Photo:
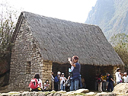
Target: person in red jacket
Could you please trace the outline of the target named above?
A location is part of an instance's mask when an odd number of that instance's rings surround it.
[[[29,85],[30,90],[33,91],[43,91],[42,82],[42,81],[39,76],[39,74],[36,74],[32,80],[31,81]]]

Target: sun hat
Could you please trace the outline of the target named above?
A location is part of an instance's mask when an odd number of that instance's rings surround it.
[[[57,74],[61,74],[60,70],[59,72],[58,70]]]

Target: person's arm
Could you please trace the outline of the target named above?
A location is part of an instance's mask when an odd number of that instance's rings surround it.
[[[71,61],[71,58],[68,58],[68,60],[71,65],[72,66],[76,67],[76,64]]]
[[[111,79],[113,82],[115,81],[111,78]]]
[[[61,76],[60,78],[60,82],[62,80]]]
[[[101,81],[103,81],[103,77],[101,77]]]
[[[41,88],[43,89],[42,79],[41,82]]]

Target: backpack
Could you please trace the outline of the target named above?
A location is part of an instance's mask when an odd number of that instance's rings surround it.
[[[36,89],[38,87],[38,83],[37,79],[33,78],[35,79],[32,79],[29,85],[30,88],[32,89]]]
[[[100,83],[102,81],[101,78],[98,78],[98,83]]]
[[[57,75],[56,77],[55,75],[54,82],[58,82],[59,81]]]

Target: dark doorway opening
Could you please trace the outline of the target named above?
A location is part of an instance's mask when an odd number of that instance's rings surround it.
[[[113,74],[112,75],[113,71],[113,67],[111,66],[100,66],[86,65],[81,65],[81,77],[85,79],[86,88],[93,91],[93,90],[97,91],[96,90],[98,86],[96,88],[96,76],[101,75],[99,74],[106,75],[106,73],[110,73],[112,76]]]
[[[81,77],[84,78],[86,86],[86,90],[87,89],[94,91],[96,86],[95,85],[96,78],[94,78],[98,75],[103,74],[101,75],[106,75],[106,74],[108,71],[111,75],[113,67],[111,66],[103,66],[105,67],[101,66],[97,66],[89,65],[85,65],[81,64]],[[69,63],[65,64],[53,63],[52,66],[52,70],[56,75],[59,70],[61,73],[64,73],[66,78],[70,75],[69,74],[68,69],[72,67],[71,66]]]
[[[60,71],[62,73],[64,73],[66,78],[70,75],[69,74],[68,70],[71,66],[71,65],[67,63],[68,64],[63,64],[53,63],[52,66],[52,70],[56,76],[57,74],[57,72]]]

